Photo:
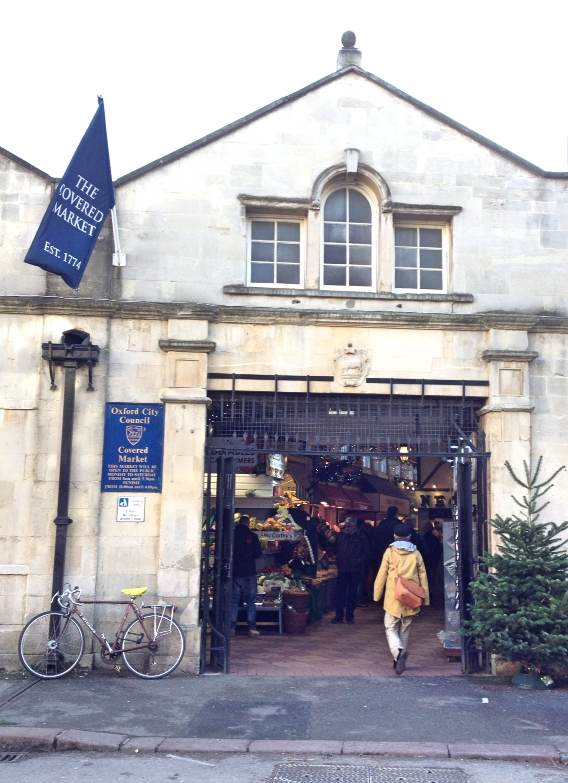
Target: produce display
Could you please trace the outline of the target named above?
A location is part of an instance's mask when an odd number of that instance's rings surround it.
[[[290,514],[289,509],[292,503],[285,498],[281,498],[276,506],[275,512],[263,521],[253,517],[250,518],[250,528],[260,533],[264,532],[281,533],[302,533],[302,528],[295,522]]]

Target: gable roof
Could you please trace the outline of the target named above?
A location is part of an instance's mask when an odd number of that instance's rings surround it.
[[[26,161],[2,147],[0,147],[0,154],[6,157],[10,160],[24,168],[51,182],[55,182],[56,179],[37,167]]]
[[[365,78],[432,117],[463,134],[529,172],[541,177],[551,179],[568,179],[568,171],[558,172],[547,171],[456,121],[360,67],[356,65],[350,65],[326,76],[296,91],[250,113],[235,121],[125,175],[115,181],[116,186],[125,184],[209,144],[302,97],[348,74],[353,73]]]

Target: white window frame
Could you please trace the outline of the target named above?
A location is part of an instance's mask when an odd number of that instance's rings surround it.
[[[403,293],[413,293],[436,294],[447,293],[448,289],[449,254],[450,240],[450,225],[446,223],[421,221],[417,220],[398,220],[394,223],[393,234],[393,268],[392,272],[393,278],[393,291]],[[442,288],[437,289],[427,288],[408,288],[396,287],[396,229],[398,228],[431,229],[440,230],[442,235]]]
[[[247,265],[246,274],[247,286],[255,287],[276,288],[288,288],[301,289],[305,287],[305,255],[306,233],[306,220],[296,215],[290,216],[280,214],[268,215],[264,214],[260,215],[251,214],[247,216]],[[252,222],[283,223],[293,223],[299,225],[300,230],[299,249],[299,282],[294,284],[290,283],[283,283],[251,282],[252,262],[251,256],[252,250]],[[277,263],[275,259],[272,265],[275,274]],[[274,239],[275,250],[278,239]]]
[[[325,290],[358,291],[367,292],[376,292],[377,288],[378,272],[378,208],[377,199],[371,191],[358,183],[357,185],[335,182],[327,191],[322,199],[320,212],[321,218],[320,245],[320,289]],[[324,217],[326,200],[335,192],[346,189],[358,191],[368,201],[371,211],[371,266],[372,278],[370,286],[330,285],[324,285],[324,279],[325,221]],[[350,268],[347,263],[345,269]]]

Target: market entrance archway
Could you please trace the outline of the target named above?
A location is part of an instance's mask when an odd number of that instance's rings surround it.
[[[201,652],[202,671],[208,665],[228,672],[231,660],[232,555],[236,481],[243,472],[253,472],[274,455],[286,456],[292,461],[361,466],[361,473],[373,479],[373,470],[386,483],[394,478],[399,486],[405,488],[410,498],[439,466],[451,466],[452,487],[446,487],[448,502],[443,509],[435,509],[435,515],[450,518],[456,560],[450,567],[455,586],[454,594],[446,598],[446,618],[451,617],[461,648],[462,671],[469,672],[482,665],[478,652],[461,633],[468,602],[468,586],[479,566],[479,555],[486,549],[486,466],[488,457],[478,415],[485,399],[467,393],[464,385],[461,396],[338,394],[304,394],[229,391],[208,393],[212,401],[208,418],[201,593],[202,639]],[[422,476],[411,478],[408,466],[423,467]],[[302,493],[313,492],[313,486],[302,486]]]

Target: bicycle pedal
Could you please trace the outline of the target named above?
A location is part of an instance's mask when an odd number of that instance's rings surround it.
[[[120,674],[122,670],[122,666],[117,664],[115,664],[113,668],[119,674]]]

